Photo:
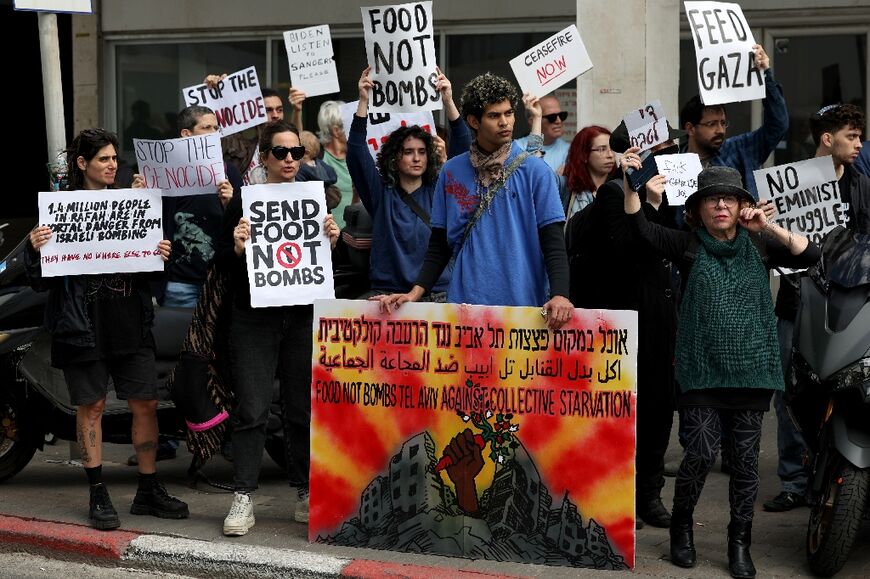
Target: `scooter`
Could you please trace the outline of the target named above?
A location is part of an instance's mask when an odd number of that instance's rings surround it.
[[[800,310],[795,325],[793,360],[789,374],[787,398],[791,412],[810,450],[808,497],[810,513],[806,538],[806,552],[810,569],[819,576],[832,576],[840,570],[848,559],[867,509],[870,486],[870,237],[839,228],[827,236],[822,248],[823,256],[821,263],[802,278]]]

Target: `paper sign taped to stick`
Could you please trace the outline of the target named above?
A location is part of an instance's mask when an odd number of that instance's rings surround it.
[[[217,194],[218,184],[226,179],[219,132],[176,139],[160,140],[133,139],[135,153],[138,165],[138,172],[145,180],[146,188],[161,189],[164,196],[179,196],[201,194]]]
[[[640,147],[642,151],[649,149],[658,144],[669,140],[669,132],[661,101],[657,100],[631,111],[624,118],[625,123],[631,147]]]
[[[330,33],[329,25],[321,25],[290,31],[285,31],[283,35],[288,58],[291,85],[295,88],[302,90],[309,97],[335,93],[339,91],[339,85]]]
[[[698,155],[694,153],[685,153],[683,154],[660,155],[655,157],[656,162],[659,173],[665,176],[667,180],[665,191],[668,197],[668,201],[671,206],[677,206],[684,205],[687,198],[693,193],[697,191],[697,178],[702,169],[701,163]]]
[[[440,110],[442,106],[441,95],[435,88],[437,77],[433,32],[432,1],[426,1],[389,6],[361,7],[368,63],[371,68],[369,75],[373,83],[369,101],[369,112],[413,112],[431,110]]]
[[[42,275],[46,277],[69,275],[163,271],[164,263],[158,251],[158,244],[163,239],[161,191],[154,189],[91,190],[43,192],[38,193],[39,224],[52,228],[53,235],[40,251]]]
[[[372,158],[376,161],[378,152],[393,131],[400,127],[417,125],[434,136],[436,132],[434,118],[430,111],[411,113],[369,113],[368,116],[366,141]],[[340,111],[346,134],[349,130],[354,116],[358,107],[358,101],[340,105]]]
[[[756,42],[740,6],[734,3],[686,1],[685,10],[695,47],[700,96],[705,105],[711,105],[765,98],[765,84],[763,71],[756,65],[753,47]]]
[[[837,226],[846,224],[848,204],[842,202],[835,170],[831,156],[825,156],[754,171],[754,175],[760,200],[772,200],[777,211],[773,218],[776,223],[789,231],[803,235],[820,246],[824,236]]]
[[[252,307],[263,307],[310,304],[317,298],[334,298],[334,290],[330,242],[322,224],[327,213],[323,181],[312,181],[299,183],[263,184],[242,187],[243,216],[250,221],[250,236],[245,245],[245,250]]]
[[[536,96],[541,97],[568,83],[593,67],[576,25],[572,25],[511,60],[510,65],[519,84],[522,92],[528,92]]]
[[[264,123],[267,119],[260,86],[254,66],[231,74],[211,88],[204,84],[187,87],[182,90],[186,106],[199,105],[212,109],[216,116],[224,137]]]

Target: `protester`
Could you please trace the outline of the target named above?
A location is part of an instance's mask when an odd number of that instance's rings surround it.
[[[821,251],[805,237],[791,233],[766,219],[764,211],[755,207],[752,195],[743,187],[739,172],[729,167],[711,167],[698,174],[698,190],[686,201],[686,216],[692,232],[670,229],[648,222],[641,208],[640,197],[625,184],[625,209],[636,232],[665,256],[679,263],[686,275],[676,342],[675,373],[681,392],[678,400],[687,437],[686,452],[677,475],[670,533],[672,564],[687,568],[696,565],[692,516],[706,478],[718,456],[722,424],[730,425],[733,462],[729,496],[731,518],[728,528],[728,566],[733,577],[755,577],[755,569],[750,554],[753,509],[758,490],[758,462],[762,420],[773,392],[784,388],[777,346],[775,318],[769,289],[767,268],[774,266],[804,268],[818,261]],[[639,149],[631,148],[622,159],[623,167],[640,168]]]
[[[582,129],[572,140],[565,165],[564,174],[565,179],[560,192],[563,206],[567,220],[592,202],[599,187],[605,183],[613,174],[616,167],[615,157],[610,145],[610,131],[604,127],[593,125]]]
[[[156,477],[156,454],[158,438],[155,344],[151,331],[154,315],[148,274],[127,274],[72,275],[52,278],[42,278],[39,252],[52,236],[50,227],[38,226],[30,232],[27,256],[27,272],[34,289],[50,291],[44,322],[52,335],[51,354],[52,365],[62,370],[76,414],[76,430],[81,459],[90,487],[89,521],[94,528],[104,530],[119,528],[120,521],[102,477],[102,421],[110,375],[118,399],[127,401],[132,414],[132,438],[138,461],[139,482],[130,513],[177,519],[189,517],[188,505],[169,495]],[[117,167],[118,140],[115,135],[99,128],[81,131],[66,151],[68,184],[67,190],[105,190],[113,185]],[[157,248],[165,262],[172,249],[169,240],[161,240]]]
[[[355,202],[353,184],[349,171],[346,158],[348,148],[346,131],[342,121],[340,105],[345,104],[341,101],[325,101],[321,106],[317,117],[320,141],[323,146],[323,162],[334,170],[337,176],[336,184],[341,194],[341,199],[334,211],[336,222],[342,230],[345,226],[344,217],[344,209],[351,203]]]
[[[558,175],[562,176],[569,149],[569,142],[563,139],[564,133],[564,123],[567,119],[569,112],[563,111],[557,98],[551,94],[538,99],[541,109],[543,144],[541,151],[545,163]],[[516,140],[520,147],[527,150],[529,135]],[[528,117],[530,111],[526,108]]]
[[[234,197],[227,208],[216,258],[228,274],[234,295],[230,323],[230,364],[235,397],[233,443],[234,499],[222,529],[226,536],[244,536],[255,523],[251,494],[256,490],[265,442],[267,421],[273,392],[273,382],[276,374],[280,385],[284,433],[289,477],[292,485],[298,487],[294,518],[298,522],[308,522],[308,491],[311,365],[313,305],[286,306],[278,308],[252,308],[245,254],[245,241],[250,237],[250,223],[242,214],[241,197]],[[264,125],[258,146],[268,184],[294,182],[304,152],[295,127],[283,121],[276,121]],[[331,215],[326,215],[324,226],[333,247],[340,231]]]

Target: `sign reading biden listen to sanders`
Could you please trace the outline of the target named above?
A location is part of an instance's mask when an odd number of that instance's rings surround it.
[[[334,289],[331,260],[331,248],[323,223],[327,213],[323,183],[319,181],[298,183],[265,184],[242,187],[243,216],[250,221],[250,235],[245,248],[252,307],[265,307],[310,304],[316,299],[334,299]]]

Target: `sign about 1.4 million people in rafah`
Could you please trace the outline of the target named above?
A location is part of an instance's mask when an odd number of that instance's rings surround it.
[[[495,560],[608,569],[626,569],[634,567],[634,509],[637,312],[577,309],[571,322],[556,332],[548,330],[539,309],[408,302],[390,315],[380,315],[377,304],[363,301],[317,300],[314,313],[309,540],[323,543]]]

